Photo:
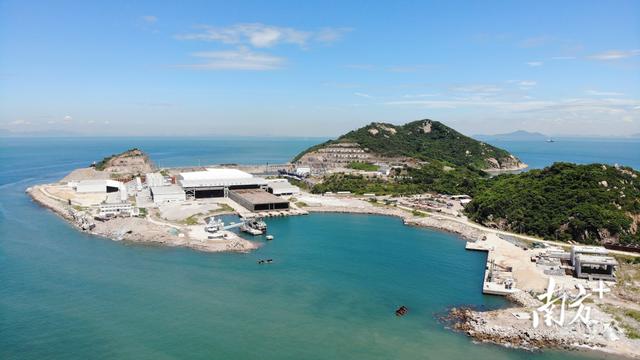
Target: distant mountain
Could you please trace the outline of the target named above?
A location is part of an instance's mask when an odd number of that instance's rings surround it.
[[[511,169],[518,168],[523,165],[521,161],[507,151],[468,137],[437,121],[425,119],[411,122],[403,125],[395,125],[387,123],[373,123],[343,135],[336,139],[312,147],[304,151],[294,158],[293,162],[310,163],[316,163],[325,166],[333,162],[339,162],[345,159],[354,159],[348,161],[362,161],[361,152],[366,159],[375,159],[379,161],[394,159],[413,159],[419,161],[440,161],[459,166],[471,166],[477,169]]]
[[[549,138],[549,136],[536,132],[530,132],[522,130],[518,130],[510,133],[490,135],[475,135],[474,138],[485,141],[497,140],[516,141],[543,141]]]

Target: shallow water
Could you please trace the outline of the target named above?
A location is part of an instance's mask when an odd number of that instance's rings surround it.
[[[251,254],[207,254],[190,250],[118,243],[80,233],[46,209],[32,203],[23,191],[30,184],[55,180],[69,170],[121,149],[133,141],[111,142],[99,139],[83,143],[35,139],[24,142],[3,142],[0,154],[0,182],[3,193],[0,203],[0,359],[93,359],[120,358],[143,359],[302,359],[418,359],[458,359],[472,355],[477,359],[545,359],[580,358],[577,354],[549,352],[535,354],[488,345],[475,345],[465,336],[446,330],[436,317],[451,305],[464,304],[489,307],[504,306],[504,299],[480,294],[485,257],[484,253],[464,251],[464,241],[451,234],[404,226],[399,219],[379,216],[327,214],[271,219],[267,222],[274,238]],[[175,166],[193,164],[170,150],[179,147],[166,141],[153,145],[159,160]],[[273,145],[272,163],[286,160],[308,144],[303,141]],[[209,154],[205,147],[206,156],[214,162],[242,162],[248,155],[233,159],[234,149]],[[409,315],[398,319],[392,312],[401,304],[410,308]],[[258,266],[257,259],[274,258],[274,264]],[[198,147],[178,152],[196,153]]]

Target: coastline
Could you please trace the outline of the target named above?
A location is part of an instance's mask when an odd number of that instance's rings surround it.
[[[463,332],[475,341],[491,343],[503,346],[530,350],[549,349],[559,349],[577,351],[591,350],[621,356],[627,358],[640,358],[637,347],[640,343],[631,341],[625,338],[621,341],[619,331],[615,337],[619,339],[614,342],[608,342],[605,333],[582,340],[574,331],[557,331],[560,329],[547,329],[532,331],[531,324],[514,323],[514,313],[530,312],[536,307],[530,307],[533,299],[527,292],[521,291],[520,300],[509,298],[513,303],[513,307],[490,311],[454,310],[451,315],[455,320],[454,329]],[[516,246],[498,237],[499,230],[486,228],[463,219],[454,218],[449,215],[415,210],[401,205],[392,206],[379,204],[352,197],[332,197],[304,193],[301,197],[302,202],[313,204],[304,206],[303,210],[310,213],[344,213],[373,215],[394,216],[402,219],[405,225],[423,227],[453,233],[469,241],[475,241],[488,237],[504,246],[516,248]],[[258,248],[257,244],[244,239],[231,232],[228,239],[210,240],[195,237],[189,226],[180,226],[155,220],[148,216],[145,218],[129,218],[108,220],[118,229],[132,227],[136,230],[119,235],[100,227],[84,232],[117,241],[126,241],[175,247],[185,247],[204,252],[249,252]],[[35,202],[51,210],[76,228],[82,230],[68,211],[70,207],[46,192],[41,184],[25,190]],[[179,233],[172,233],[168,228],[178,228]],[[142,231],[133,225],[142,223]]]
[[[611,355],[624,359],[640,359],[640,341],[627,338],[623,330],[618,326],[594,328],[594,333],[578,326],[566,327],[557,326],[533,328],[531,322],[519,320],[515,314],[530,314],[543,304],[533,297],[529,291],[520,290],[508,296],[510,307],[489,311],[477,311],[470,308],[453,308],[447,318],[452,324],[452,329],[463,333],[479,343],[489,343],[505,347],[534,351],[550,349]],[[506,246],[516,248],[516,246],[498,238],[494,229],[481,229],[447,217],[431,213],[425,216],[415,216],[408,208],[396,207],[383,207],[315,206],[304,208],[311,213],[345,213],[395,216],[403,219],[404,225],[423,227],[453,233],[469,241],[476,241],[483,237],[489,236]],[[615,323],[611,315],[594,306],[593,317]],[[520,276],[524,277],[531,271],[527,267],[520,269]],[[531,279],[522,279],[532,287],[536,282]],[[538,282],[538,291],[544,290]],[[518,269],[513,273],[518,275]]]
[[[72,215],[71,208],[62,201],[47,193],[42,184],[29,187],[25,191],[33,201],[55,213],[76,229],[87,233],[114,241],[126,241],[137,243],[175,247],[184,247],[205,252],[247,252],[259,248],[258,244],[244,239],[229,231],[224,232],[225,237],[221,239],[208,239],[195,232],[194,226],[187,226],[164,223],[148,218],[120,218],[110,220],[106,223],[96,222],[94,229],[83,229],[79,222]]]

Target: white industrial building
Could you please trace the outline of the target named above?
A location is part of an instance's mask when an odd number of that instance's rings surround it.
[[[82,180],[76,183],[70,183],[71,187],[73,187],[77,193],[113,193],[118,192],[121,201],[127,201],[128,194],[126,186],[121,182],[113,180]]]
[[[134,207],[131,203],[127,202],[121,203],[107,203],[99,205],[99,215],[103,217],[116,216],[131,216],[138,215],[138,209]]]
[[[285,179],[267,179],[267,191],[272,194],[278,196],[299,194],[300,192],[299,187],[291,184]]]
[[[165,179],[163,175],[159,173],[148,173],[146,174],[145,175],[145,182],[148,187],[156,187],[165,185]]]
[[[184,190],[188,197],[199,198],[222,197],[227,197],[230,190],[266,188],[267,184],[266,180],[236,169],[214,168],[209,168],[204,171],[200,171],[180,173],[177,179],[179,184]]]
[[[151,196],[155,204],[160,204],[164,203],[186,201],[186,196],[185,192],[180,186],[174,185],[170,185],[166,186],[154,186],[150,188]]]

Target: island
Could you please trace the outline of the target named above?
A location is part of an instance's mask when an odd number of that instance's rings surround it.
[[[26,190],[33,199],[67,220],[78,229],[111,240],[185,247],[208,252],[249,252],[278,235],[268,234],[264,217],[304,215],[315,212],[340,212],[396,216],[409,226],[428,227],[458,234],[467,241],[466,250],[487,252],[482,284],[482,293],[508,297],[514,306],[490,311],[479,311],[465,307],[452,308],[447,318],[452,327],[480,341],[530,349],[550,347],[568,349],[589,348],[625,356],[638,356],[640,345],[640,172],[620,165],[556,163],[544,169],[523,172],[527,165],[508,151],[471,138],[439,122],[427,119],[400,125],[376,122],[305,150],[285,164],[253,165],[223,164],[192,167],[158,168],[146,153],[136,148],[115,154],[73,171],[56,183],[36,185]],[[594,290],[603,283],[611,290],[604,298],[591,297],[588,302],[593,327],[578,323],[532,327],[532,316],[545,304],[541,301],[553,281],[558,287],[555,293],[574,299],[579,289]],[[249,234],[249,240],[232,230],[237,228]],[[568,316],[574,316],[577,310],[570,308]],[[226,215],[238,215],[231,221]]]

